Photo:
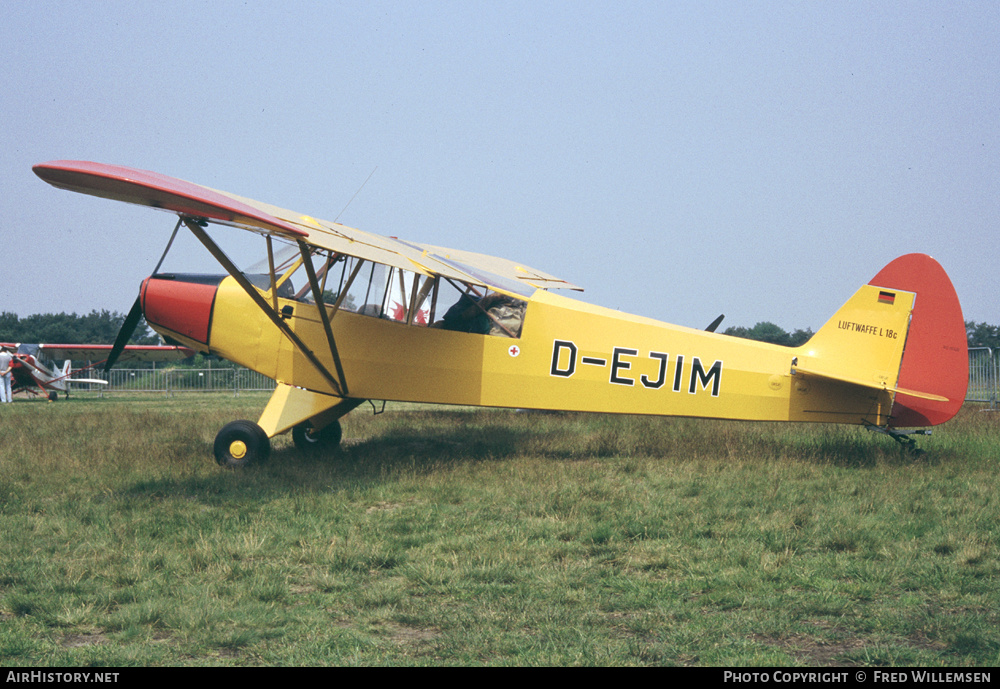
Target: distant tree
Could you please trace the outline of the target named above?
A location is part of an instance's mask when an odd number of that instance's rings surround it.
[[[778,326],[770,322],[759,322],[752,328],[737,326],[727,328],[723,333],[727,335],[785,346],[797,346],[805,343],[813,334],[812,329],[796,330],[790,334]]]
[[[18,332],[19,324],[20,320],[16,314],[12,312],[2,312],[0,315],[0,341],[9,342],[16,342],[21,341],[16,336]]]
[[[796,329],[790,336],[791,341],[789,346],[799,346],[809,341],[815,333],[809,328],[803,329]]]
[[[994,325],[990,325],[984,322],[978,323],[971,321],[965,322],[969,347],[990,347],[996,350],[1000,350],[1000,327]]]

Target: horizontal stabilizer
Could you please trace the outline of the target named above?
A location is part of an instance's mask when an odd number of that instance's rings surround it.
[[[814,376],[879,390],[884,390],[893,394],[901,393],[922,399],[940,402],[949,402],[948,398],[935,394],[916,391],[898,387],[892,387],[873,381],[865,381],[861,379],[841,375],[835,376],[825,374],[821,372],[811,370],[798,367],[793,367],[793,375],[804,374],[808,376]]]

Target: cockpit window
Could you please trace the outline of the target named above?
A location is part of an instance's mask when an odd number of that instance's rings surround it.
[[[324,250],[315,249],[310,256],[324,304],[363,315],[420,327],[432,327],[464,332],[519,338],[527,305],[525,301],[482,287],[438,276],[431,276]],[[275,256],[275,271],[278,287],[278,297],[314,304],[314,293],[302,264],[301,256],[288,251],[280,261]],[[270,277],[266,274],[246,273],[251,282],[265,291],[270,290]],[[292,277],[300,288],[293,288]]]
[[[17,348],[16,353],[26,355],[37,356],[39,349],[39,344],[20,344]]]

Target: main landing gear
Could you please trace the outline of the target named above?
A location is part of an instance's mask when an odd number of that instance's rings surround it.
[[[322,453],[335,451],[339,447],[342,437],[342,428],[339,421],[334,421],[319,429],[314,429],[309,421],[293,427],[292,434],[294,445],[301,451],[312,453]]]
[[[222,466],[234,468],[241,468],[265,461],[269,457],[271,449],[270,441],[264,431],[254,422],[247,420],[237,420],[227,424],[220,430],[215,439],[213,448],[216,461]]]
[[[271,445],[269,438],[257,423],[247,420],[238,420],[226,424],[216,436],[213,449],[216,462],[224,467],[241,468],[266,461],[270,455]],[[313,454],[329,453],[338,449],[342,436],[342,428],[339,421],[334,421],[319,429],[314,429],[308,421],[292,428],[293,441],[297,449]]]

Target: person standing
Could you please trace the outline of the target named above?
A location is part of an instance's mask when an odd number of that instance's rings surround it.
[[[11,371],[13,358],[8,348],[5,346],[0,348],[0,403],[5,403],[12,402],[12,387],[11,385],[12,375]]]

